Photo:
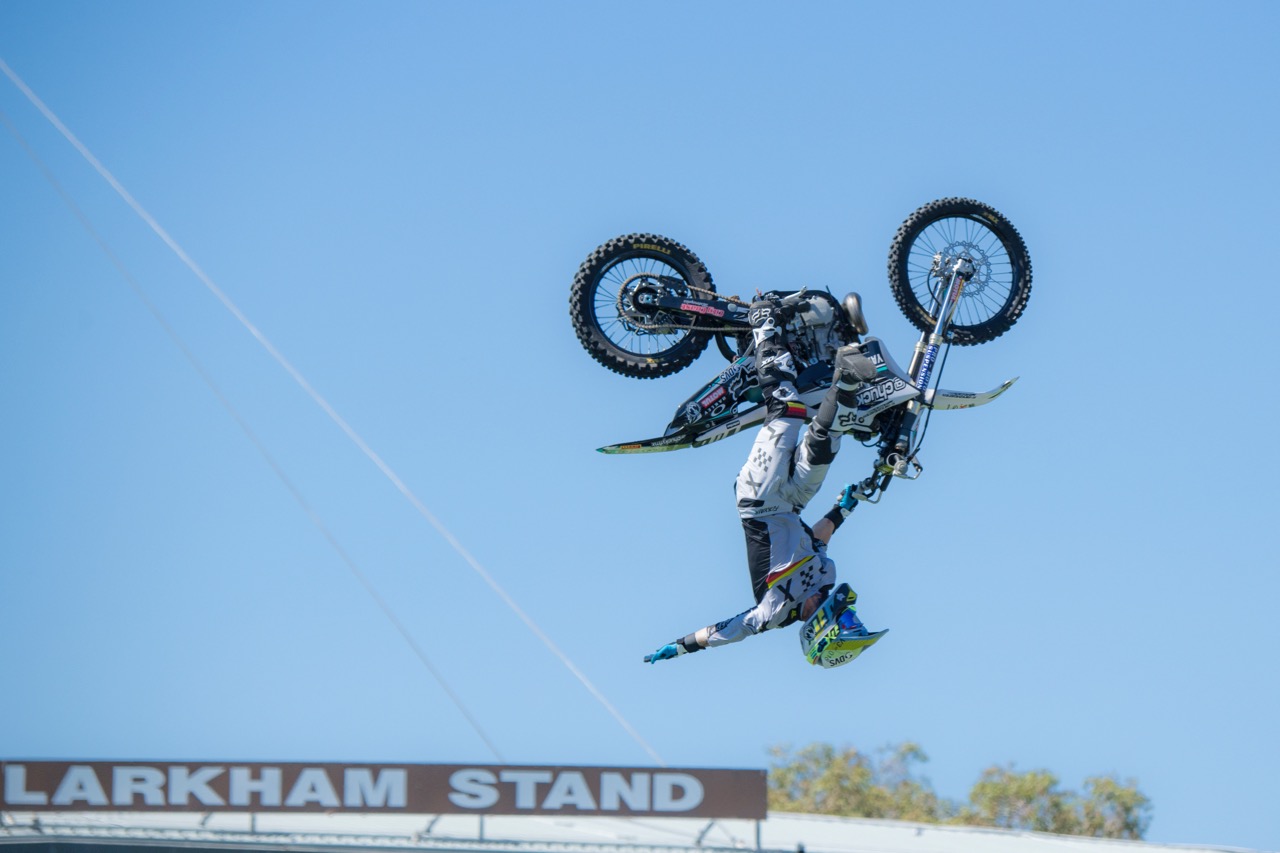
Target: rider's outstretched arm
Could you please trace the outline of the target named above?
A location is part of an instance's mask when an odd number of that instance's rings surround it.
[[[652,654],[645,657],[645,661],[653,663],[711,647],[737,642],[773,626],[769,625],[771,610],[766,604],[767,599],[760,604],[731,618],[700,629],[682,638],[662,646]]]

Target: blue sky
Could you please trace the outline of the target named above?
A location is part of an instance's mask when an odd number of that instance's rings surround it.
[[[1271,3],[813,4],[44,3],[0,4],[0,54],[586,675],[668,765],[765,767],[770,745],[923,743],[934,787],[957,799],[989,764],[1051,769],[1071,789],[1097,773],[1134,777],[1156,805],[1149,839],[1280,849],[1275,631],[1276,404],[1268,386],[1277,193],[1277,8]],[[0,133],[0,442],[0,659],[11,699],[0,704],[0,755],[11,757],[476,762],[496,757],[13,137]],[[925,476],[857,515],[831,548],[869,626],[893,632],[854,666],[824,673],[804,665],[791,632],[649,668],[644,653],[751,603],[730,483],[749,446],[745,436],[695,451],[610,459],[593,448],[659,433],[675,407],[722,363],[712,352],[677,377],[646,383],[609,374],[581,350],[568,323],[567,294],[576,266],[600,242],[631,231],[661,232],[698,252],[724,293],[804,286],[861,291],[872,329],[904,360],[916,336],[894,307],[883,272],[890,238],[903,217],[930,199],[960,195],[986,200],[1014,220],[1030,246],[1036,281],[1026,316],[1001,340],[951,353],[944,385],[977,390],[1022,377],[995,405],[935,417],[924,452]],[[653,760],[7,79],[0,79],[1,107],[509,763],[646,764]],[[846,448],[820,505],[870,466],[867,450]]]

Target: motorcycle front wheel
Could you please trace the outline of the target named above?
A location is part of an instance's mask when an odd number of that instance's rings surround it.
[[[968,198],[946,198],[924,205],[909,216],[895,234],[890,250],[888,268],[891,290],[904,315],[918,329],[927,333],[935,328],[942,298],[938,278],[931,274],[935,255],[953,258],[965,253],[974,263],[975,275],[965,286],[946,336],[946,341],[960,346],[987,343],[1009,330],[1025,309],[1031,289],[1031,262],[1023,239],[1008,219],[990,206]]]
[[[657,297],[706,298],[716,292],[709,272],[696,255],[680,243],[655,234],[629,234],[603,243],[582,263],[574,279],[570,297],[570,314],[577,337],[590,355],[608,369],[634,378],[656,378],[676,373],[691,364],[705,348],[713,332],[698,329],[695,318],[662,310],[656,304]]]

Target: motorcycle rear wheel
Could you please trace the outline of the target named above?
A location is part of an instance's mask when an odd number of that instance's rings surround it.
[[[656,378],[676,373],[691,364],[705,348],[713,333],[699,329],[697,319],[657,310],[650,302],[655,295],[706,298],[715,292],[710,273],[694,253],[681,244],[659,235],[639,233],[615,238],[601,245],[582,263],[574,279],[570,297],[570,314],[577,337],[590,355],[609,370],[635,378]]]
[[[992,207],[972,199],[946,198],[924,205],[909,216],[896,233],[890,248],[888,267],[891,291],[905,316],[919,330],[930,333],[936,326],[939,298],[934,289],[938,281],[930,275],[935,252],[949,257],[965,251],[973,260],[977,272],[962,293],[954,318],[946,333],[947,342],[958,345],[975,345],[991,341],[1010,329],[1025,310],[1031,289],[1032,265],[1024,241],[1010,221]]]

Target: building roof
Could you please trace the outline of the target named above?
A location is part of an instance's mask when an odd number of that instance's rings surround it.
[[[1004,830],[771,812],[765,821],[675,818],[544,817],[516,816],[337,814],[150,813],[136,812],[6,812],[0,830],[0,844],[48,850],[51,844],[265,851],[333,851],[393,849],[471,853],[571,853],[603,850],[636,853],[659,850],[696,852],[758,850],[776,853],[1090,853],[1249,853],[1238,848],[1161,844]]]

